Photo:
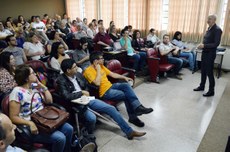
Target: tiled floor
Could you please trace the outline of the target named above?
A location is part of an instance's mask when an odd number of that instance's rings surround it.
[[[140,100],[145,106],[154,108],[154,112],[148,115],[144,115],[139,118],[145,122],[145,128],[139,128],[131,125],[135,130],[147,132],[146,136],[132,140],[127,140],[123,132],[114,124],[105,122],[98,124],[95,132],[99,148],[99,152],[194,152],[196,151],[213,115],[227,83],[229,79],[228,74],[216,80],[216,93],[214,97],[207,98],[202,96],[202,92],[193,92],[192,89],[198,86],[200,79],[200,73],[191,74],[187,69],[183,69],[183,80],[181,81],[173,78],[161,79],[161,84],[151,83],[147,82],[135,88],[135,91]],[[124,104],[120,104],[119,110],[127,121],[127,114],[125,110]]]

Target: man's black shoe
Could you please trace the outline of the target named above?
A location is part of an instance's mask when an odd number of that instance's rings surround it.
[[[204,88],[203,88],[199,86],[200,87],[198,87],[192,90],[195,91],[204,91]]]
[[[141,116],[139,115],[151,113],[153,110],[152,108],[145,108],[144,106],[140,105],[141,106],[137,107],[135,111],[136,115]]]
[[[136,126],[140,127],[144,127],[145,123],[144,125],[144,121],[143,123],[140,119],[136,118],[137,119],[130,119],[128,120],[129,122],[134,124]]]
[[[202,95],[205,97],[207,97],[214,96],[214,92],[213,91],[211,92],[208,91],[208,92]]]

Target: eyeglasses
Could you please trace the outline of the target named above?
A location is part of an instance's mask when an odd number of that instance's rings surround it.
[[[84,44],[86,45],[82,45],[84,46],[88,46],[88,44]]]
[[[12,39],[9,41],[16,41],[16,39]]]
[[[97,59],[99,60],[104,60],[104,58],[102,57],[100,58]]]
[[[58,49],[64,49],[64,47],[58,47]]]

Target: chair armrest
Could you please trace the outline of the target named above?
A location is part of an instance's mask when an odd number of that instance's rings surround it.
[[[26,139],[31,139],[32,141],[32,135],[30,129],[31,128],[27,125],[17,125],[17,130],[22,137]]]
[[[72,107],[73,111],[76,113],[80,113],[80,110],[78,108],[74,107]]]
[[[135,73],[136,71],[133,69],[125,67],[122,67],[122,70],[129,72],[131,72]]]
[[[136,71],[133,69],[131,69],[126,67],[122,67],[122,69],[123,71],[128,73],[128,77],[132,78],[135,83],[135,75]]]
[[[160,62],[160,58],[154,57],[149,57],[146,59],[151,60],[159,60]]]

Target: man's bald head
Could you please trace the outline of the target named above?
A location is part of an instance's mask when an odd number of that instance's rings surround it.
[[[15,131],[14,133],[15,128],[16,128],[14,124],[12,124],[11,120],[4,114],[0,113],[0,151],[6,149],[6,147],[12,143],[15,139]]]
[[[209,24],[209,26],[213,26],[216,22],[217,16],[214,14],[208,16],[207,24]]]

